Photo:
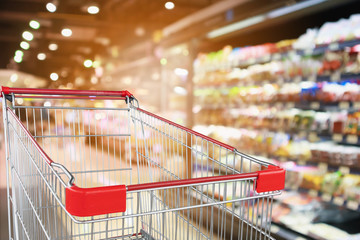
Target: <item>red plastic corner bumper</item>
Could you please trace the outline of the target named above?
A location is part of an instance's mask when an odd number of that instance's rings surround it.
[[[275,191],[284,189],[285,183],[285,170],[279,167],[269,165],[267,169],[268,170],[258,171],[258,176],[256,186],[255,188],[256,192],[260,193],[265,192]]]
[[[66,210],[71,214],[75,216],[82,217],[92,216],[126,211],[126,189],[125,185],[109,186],[104,187],[88,188],[80,188],[74,185],[73,186],[66,188]]]

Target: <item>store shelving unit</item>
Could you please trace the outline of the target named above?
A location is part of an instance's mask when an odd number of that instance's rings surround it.
[[[231,117],[226,115],[232,110],[243,109],[256,106],[263,108],[267,108],[271,107],[277,111],[289,109],[310,110],[316,112],[352,112],[360,109],[360,100],[348,99],[339,99],[331,101],[322,101],[317,99],[307,100],[309,99],[287,100],[277,100],[249,102],[240,101],[236,102],[227,100],[221,102],[195,103],[195,108],[199,115],[203,111],[208,112],[214,111],[216,115],[225,115],[224,118]],[[194,91],[194,95],[199,98],[204,97],[196,91],[210,91],[219,95],[227,95],[233,89],[244,87],[259,86],[263,86],[266,84],[275,84],[278,86],[285,84],[300,84],[304,82],[310,82],[316,84],[321,84],[325,82],[337,84],[347,81],[358,85],[360,81],[360,73],[355,73],[343,72],[339,69],[326,74],[301,76],[297,75],[293,76],[279,75],[268,80],[258,81],[253,81],[248,79],[245,81],[203,81],[195,82]],[[290,61],[294,56],[299,57],[318,57],[330,52],[346,51],[350,48],[360,44],[360,39],[356,39],[348,41],[337,42],[326,45],[321,45],[311,49],[301,50],[291,50],[269,54],[256,58],[251,58],[244,60],[235,60],[219,62],[202,67],[197,73],[198,75],[206,78],[213,72],[231,72],[234,68],[246,69],[252,66],[262,64],[285,60]],[[360,137],[355,134],[335,133],[331,131],[324,133],[320,133],[315,130],[310,129],[282,130],[275,130],[268,127],[260,126],[235,125],[231,122],[215,123],[224,127],[231,127],[273,134],[279,133],[288,134],[291,139],[298,138],[310,142],[320,142],[325,141],[340,145],[360,146]],[[270,161],[276,161],[286,167],[287,162],[292,162],[299,166],[306,166],[318,168],[325,172],[338,172],[344,175],[351,174],[356,175],[360,175],[360,161],[358,166],[352,166],[319,161],[319,159],[296,157],[284,157],[276,155],[261,153],[261,157],[266,158]],[[328,204],[355,211],[360,213],[360,201],[349,199],[341,195],[334,195],[317,190],[306,188],[299,186],[288,186],[287,191],[295,191],[322,202]],[[275,221],[275,226],[272,233],[280,239],[311,238],[311,237],[295,231],[282,224]],[[250,149],[240,149],[258,157],[260,150],[255,152]],[[204,123],[195,121],[195,125],[200,125]],[[204,124],[208,125],[211,124],[211,119]]]

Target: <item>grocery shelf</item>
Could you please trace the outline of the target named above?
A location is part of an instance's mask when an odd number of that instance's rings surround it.
[[[311,240],[314,238],[309,238],[309,237],[295,231],[287,227],[286,225],[276,222],[273,221],[272,223],[271,232],[272,236],[279,240],[304,240],[308,239]]]
[[[217,63],[217,67],[212,66],[205,71],[207,72],[216,71],[222,69],[227,69],[237,67],[244,68],[256,64],[262,64],[283,59],[286,58],[290,58],[296,55],[301,56],[313,56],[320,55],[328,51],[337,51],[342,50],[348,47],[352,47],[356,45],[360,44],[360,39],[356,39],[347,41],[339,42],[334,42],[329,44],[323,45],[319,45],[314,48],[310,49],[300,50],[292,49],[287,51],[270,54],[265,55],[257,58],[250,58],[245,60],[241,60],[230,62]]]
[[[286,102],[280,101],[272,101],[274,102],[254,103],[248,103],[226,104],[218,104],[203,106],[199,109],[209,110],[232,109],[239,109],[244,108],[250,106],[275,107],[282,109],[296,108],[304,110],[325,111],[336,111],[345,110],[354,111],[360,109],[360,102],[345,101],[333,102],[308,101],[304,101],[296,102],[290,101]]]
[[[280,85],[286,83],[299,83],[303,81],[320,82],[339,82],[349,80],[360,80],[360,73],[344,73],[340,74],[336,73],[331,74],[333,75],[320,75],[304,77],[302,76],[295,76],[290,78],[281,76],[277,79],[266,80],[261,82],[252,81],[248,82],[243,82],[239,81],[238,83],[233,82],[225,83],[227,82],[217,83],[203,83],[195,85],[195,88],[203,89],[210,88],[217,88],[215,89],[224,88],[242,87],[249,86],[258,86],[271,83],[276,83]]]
[[[340,134],[336,133],[332,135],[332,140],[337,143],[339,144],[352,145],[356,146],[360,146],[360,137],[358,135],[354,134]]]
[[[300,189],[297,189],[298,192],[308,194],[310,197],[317,198],[317,197],[321,199],[321,201],[331,204],[333,204],[340,207],[344,207],[350,210],[356,211],[360,212],[360,204],[355,201],[350,201],[346,200],[341,196],[337,196],[335,197],[331,195],[326,193],[322,193],[321,191],[318,191],[310,189],[298,188]]]

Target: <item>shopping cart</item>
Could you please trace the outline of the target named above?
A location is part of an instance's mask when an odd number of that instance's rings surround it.
[[[2,87],[3,117],[5,128],[7,166],[9,222],[10,239],[179,239],[272,239],[270,230],[273,196],[280,194],[284,186],[285,170],[238,152],[235,148],[203,135],[141,109],[133,95],[127,91],[90,91],[12,88]]]

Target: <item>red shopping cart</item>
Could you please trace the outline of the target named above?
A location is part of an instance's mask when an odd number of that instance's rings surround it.
[[[2,87],[3,117],[5,128],[7,166],[9,222],[10,239],[199,239],[272,239],[270,230],[273,196],[280,194],[284,186],[285,170],[241,153],[232,147],[141,109],[133,95],[127,91],[90,91],[12,88]]]

